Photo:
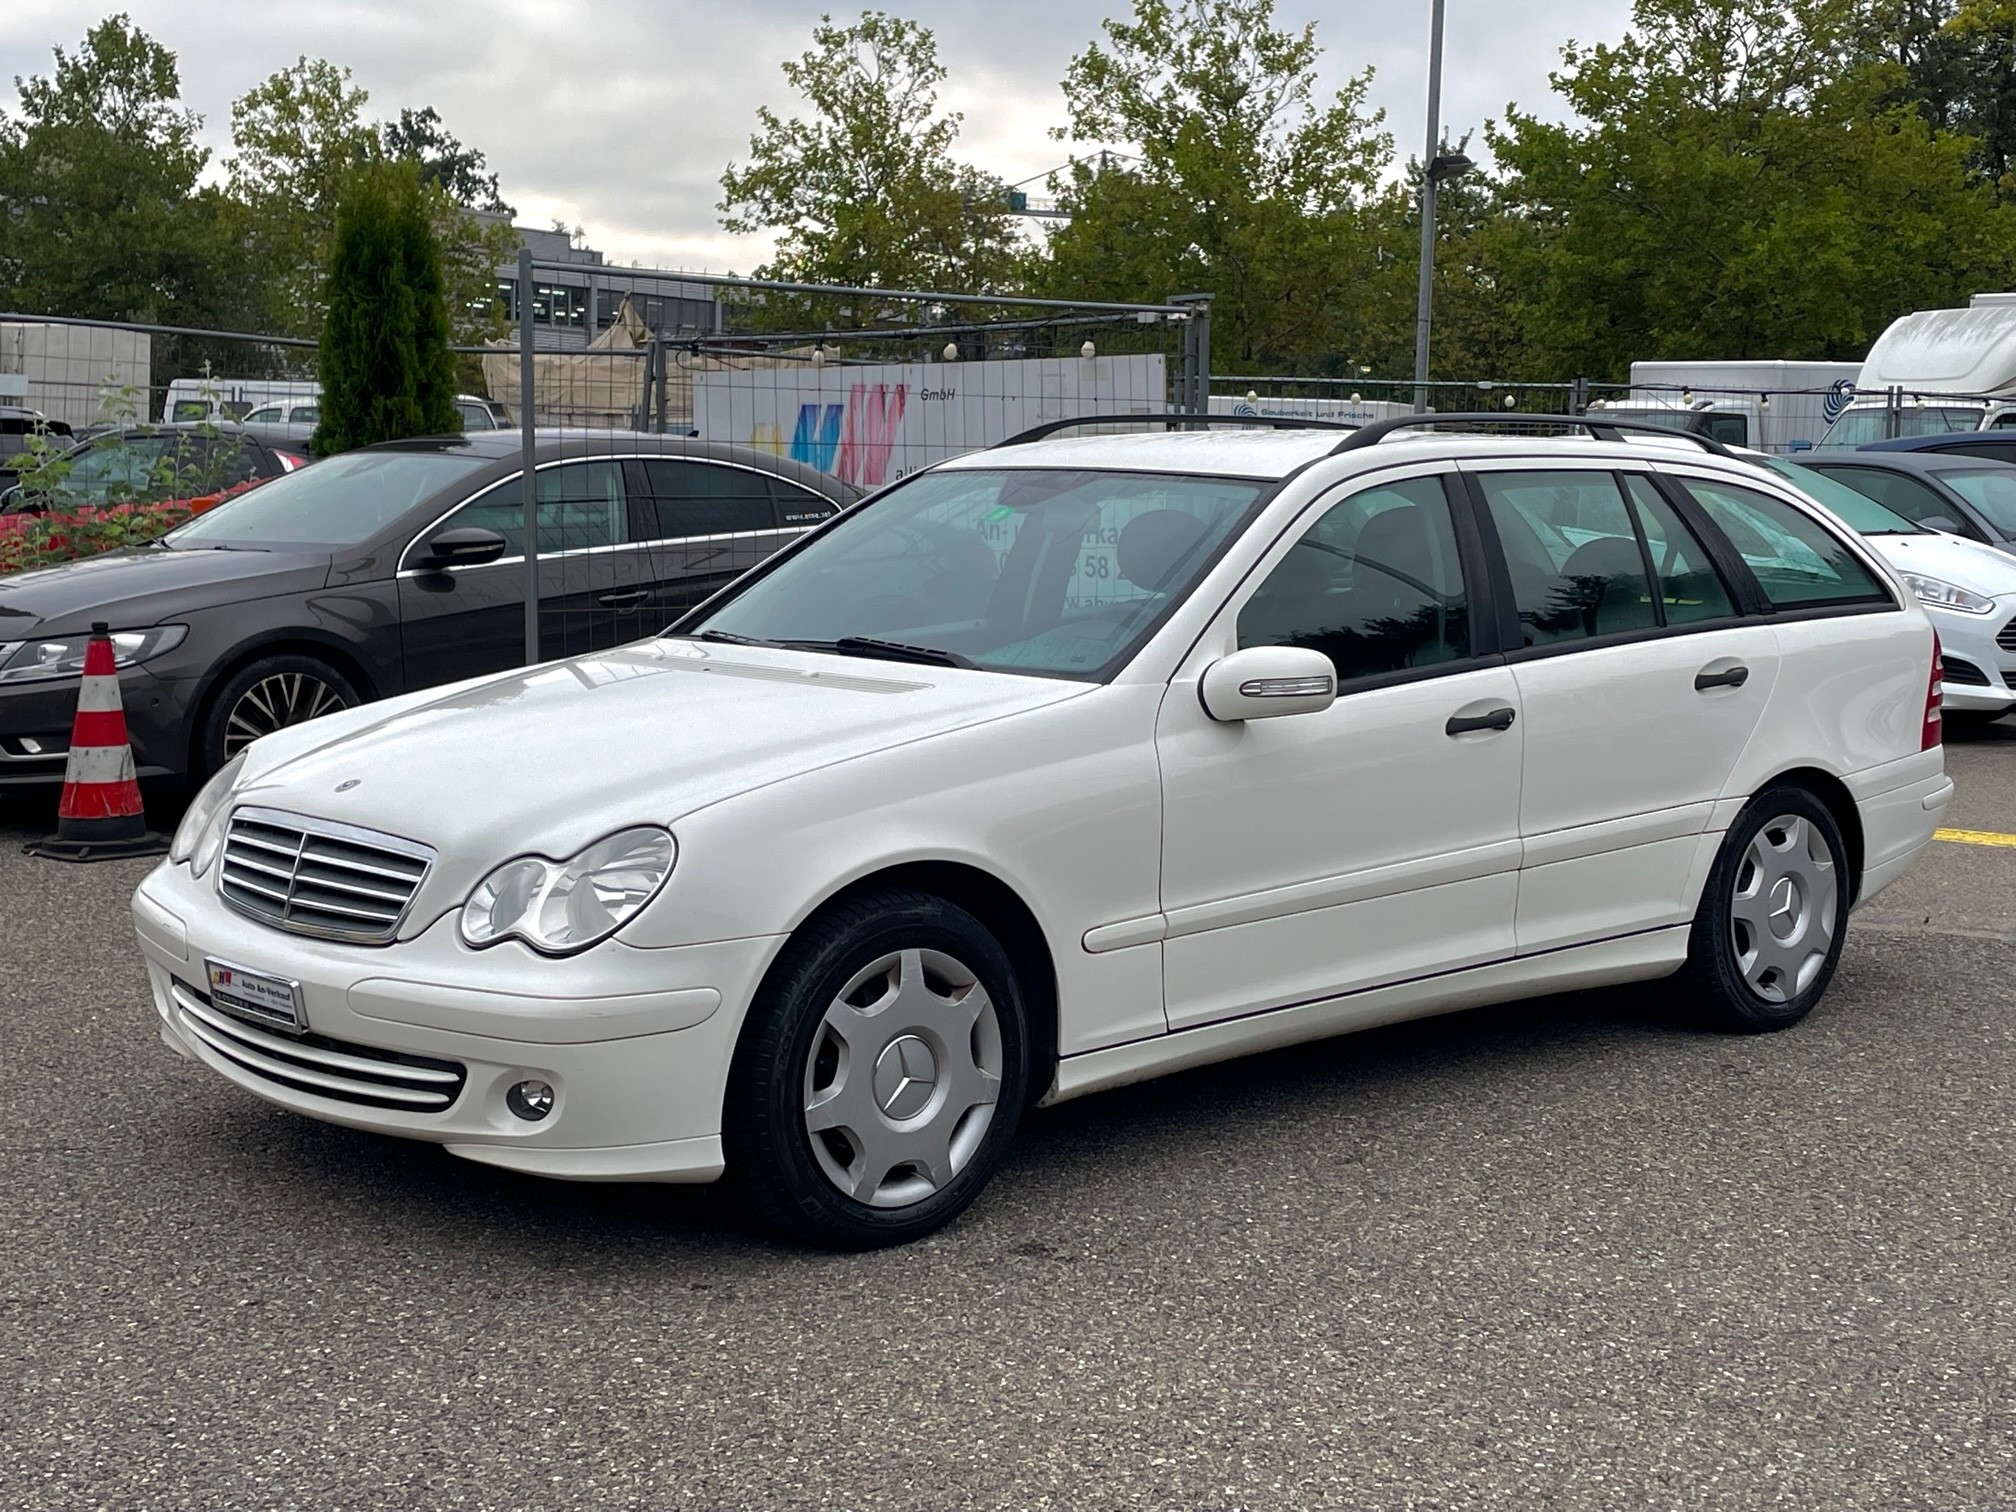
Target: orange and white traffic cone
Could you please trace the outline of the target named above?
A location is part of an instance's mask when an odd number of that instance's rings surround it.
[[[30,854],[51,859],[80,862],[154,855],[166,850],[167,841],[147,828],[124,717],[109,624],[92,624],[60,803],[56,836],[25,847]]]

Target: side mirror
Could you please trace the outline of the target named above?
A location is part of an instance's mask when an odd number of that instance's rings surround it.
[[[1321,652],[1301,647],[1275,646],[1244,648],[1209,665],[1200,682],[1200,698],[1209,717],[1221,722],[1235,722],[1317,712],[1330,707],[1336,698],[1337,680],[1333,663]]]
[[[508,546],[506,539],[495,531],[478,527],[460,527],[444,531],[427,541],[427,553],[419,565],[428,570],[439,570],[454,566],[478,565],[496,561],[504,555]]]

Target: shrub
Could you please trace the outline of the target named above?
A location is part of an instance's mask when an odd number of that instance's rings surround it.
[[[53,565],[152,540],[224,499],[256,485],[257,479],[214,495],[147,503],[130,503],[71,511],[0,516],[0,575]]]
[[[338,206],[335,245],[325,286],[327,312],[319,353],[322,415],[311,446],[319,456],[379,442],[460,431],[460,417],[454,406],[454,368],[440,251],[416,166],[408,161],[361,165],[348,181]]]

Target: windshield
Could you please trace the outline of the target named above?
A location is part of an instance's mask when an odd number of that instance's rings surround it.
[[[730,636],[827,648],[848,638],[867,638],[945,653],[986,668],[1094,678],[1125,660],[1213,561],[1219,549],[1273,485],[1257,480],[1051,469],[943,469],[919,475],[844,517],[711,613],[676,628],[675,634]]]
[[[490,465],[492,459],[460,453],[367,450],[327,459],[227,500],[162,538],[177,550],[217,545],[277,546],[343,546],[360,544],[447,486]]]
[[[1986,409],[1983,405],[1944,407],[1904,404],[1893,410],[1888,406],[1851,407],[1836,420],[1818,444],[1821,449],[1847,449],[1886,439],[1973,431],[1979,428]]]
[[[1822,504],[1857,532],[1865,535],[1920,534],[1929,533],[1910,520],[1834,478],[1795,463],[1774,459],[1762,464],[1785,479]]]
[[[1981,468],[1969,470],[1941,470],[1938,478],[1950,486],[1984,515],[2003,536],[2016,537],[2016,468]]]

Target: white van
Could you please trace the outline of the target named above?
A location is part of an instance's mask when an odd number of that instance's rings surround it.
[[[312,404],[319,400],[320,386],[318,382],[298,380],[242,379],[209,377],[171,379],[163,399],[161,422],[241,422],[262,405],[295,401]]]
[[[1894,321],[1871,348],[1858,381],[1857,399],[1832,425],[1821,445],[1828,449],[1851,448],[1882,439],[2016,427],[2016,293],[1975,294],[1967,308],[1919,311]]]
[[[1590,413],[1666,425],[1730,445],[1781,455],[1815,448],[1854,398],[1862,365],[1854,362],[1738,360],[1734,361],[1633,362],[1630,392],[1624,399],[1592,402]]]

